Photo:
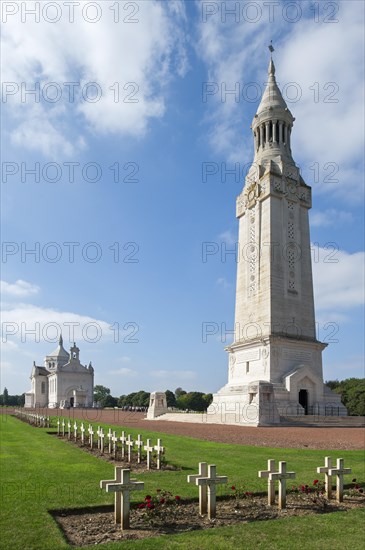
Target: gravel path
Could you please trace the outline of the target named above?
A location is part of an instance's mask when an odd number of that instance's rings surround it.
[[[111,424],[169,434],[189,436],[197,439],[235,444],[284,448],[333,449],[340,450],[363,449],[365,445],[365,428],[313,427],[247,427],[231,425],[205,424],[186,423],[169,421],[146,421],[144,413],[130,412],[124,412],[120,410],[72,409],[59,411],[54,409],[43,410],[38,413],[54,415],[59,413],[65,417],[78,418],[86,422]]]

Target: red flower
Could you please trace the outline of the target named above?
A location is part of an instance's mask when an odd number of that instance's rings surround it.
[[[181,497],[177,495],[176,494],[175,499],[176,501],[180,501],[181,499]]]
[[[149,509],[153,509],[155,507],[154,504],[149,501],[148,500],[147,507]]]
[[[236,489],[236,488],[233,484],[231,487],[231,490],[235,491]]]
[[[360,487],[359,483],[358,485],[357,483],[355,486],[355,489],[359,489]]]
[[[318,484],[319,480],[317,479],[316,478],[313,482],[313,486],[314,485]]]
[[[162,499],[161,498],[159,502],[161,503],[159,504],[164,504],[165,503],[165,499],[163,498]]]
[[[306,489],[304,485],[303,484],[300,488],[300,489],[303,493]]]
[[[139,509],[143,509],[145,506],[145,504],[144,503],[140,503],[139,505],[138,503],[138,507]]]
[[[145,498],[145,501],[151,501],[152,497],[149,495],[148,494]]]

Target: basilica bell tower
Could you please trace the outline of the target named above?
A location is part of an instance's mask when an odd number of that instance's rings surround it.
[[[347,415],[346,408],[341,404],[340,396],[331,392],[323,383],[322,352],[327,345],[319,342],[316,337],[309,223],[308,213],[312,203],[311,188],[304,181],[292,156],[291,141],[294,119],[284,100],[276,81],[274,61],[270,57],[267,85],[252,123],[254,147],[254,160],[246,177],[244,187],[237,199],[236,213],[239,223],[235,321],[235,335],[233,343],[226,348],[229,354],[228,383],[214,396],[211,412],[216,421],[257,425],[279,424],[289,417],[307,415]]]

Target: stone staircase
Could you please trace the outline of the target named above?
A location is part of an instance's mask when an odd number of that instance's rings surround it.
[[[298,416],[281,416],[280,421],[280,425],[284,426],[319,427],[365,427],[365,416],[335,416],[313,415],[300,415]]]

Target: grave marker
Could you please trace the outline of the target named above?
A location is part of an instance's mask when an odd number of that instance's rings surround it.
[[[108,439],[108,451],[110,455],[112,451],[112,439],[113,433],[110,427],[107,435]]]
[[[344,459],[340,458],[337,461],[336,468],[332,468],[328,471],[330,475],[336,475],[336,499],[339,503],[343,501],[343,476],[346,475],[351,474],[352,472],[351,468],[344,468]]]
[[[199,485],[199,512],[201,516],[207,513],[207,495],[208,485]],[[188,475],[187,478],[188,483],[192,483],[196,484],[196,479],[201,478],[206,478],[208,475],[208,464],[205,462],[201,462],[199,465],[199,473],[194,475]]]
[[[74,424],[74,439],[76,443],[77,440],[77,436],[78,428],[77,421],[75,421]]]
[[[271,472],[269,475],[269,480],[272,481],[278,480],[279,484],[278,503],[279,509],[283,509],[286,508],[286,479],[291,479],[295,478],[295,472],[286,472],[286,461],[279,461],[279,472]]]
[[[145,487],[143,482],[137,482],[136,480],[130,479],[130,469],[123,469],[117,466],[115,469],[115,480],[110,480],[100,481],[100,488],[106,490],[106,492],[115,492],[115,506],[114,511],[115,519],[115,523],[121,525],[121,529],[125,530],[130,528],[130,492],[136,490],[141,490]]]
[[[62,425],[61,423],[62,429],[62,435],[64,438],[65,434],[65,421],[66,420],[62,419]]]
[[[113,454],[114,458],[116,458],[117,452],[117,448],[118,436],[117,438],[116,433],[114,430],[111,440],[112,440]]]
[[[69,420],[67,424],[68,435],[68,439],[72,438],[71,437],[71,428],[72,426],[70,420]]]
[[[101,428],[99,425],[97,428],[97,433],[96,431],[97,437],[97,448],[100,449],[100,438]]]
[[[268,469],[265,471],[259,471],[258,473],[258,477],[261,478],[267,478],[268,480],[268,505],[271,506],[275,504],[275,483],[274,481],[270,479],[270,473],[274,473],[275,471],[275,460],[269,458],[268,463]]]
[[[140,464],[141,462],[141,450],[143,447],[143,442],[139,433],[136,441],[137,451],[137,463]]]
[[[331,499],[332,493],[332,477],[329,473],[330,469],[334,466],[332,466],[332,461],[331,457],[325,457],[325,466],[323,467],[317,467],[317,473],[324,473],[325,475],[325,490],[327,499]]]
[[[104,441],[105,435],[102,427],[99,434],[100,444],[100,453],[103,454],[104,452]]]
[[[149,470],[151,466],[151,455],[154,449],[154,448],[151,444],[151,439],[147,439],[146,446],[144,446],[144,450],[146,451],[147,455],[147,469]]]
[[[154,449],[157,453],[157,469],[160,470],[161,468],[161,456],[164,452],[164,447],[162,446],[161,439],[159,439],[157,440],[157,444],[158,445],[154,446]]]
[[[86,430],[83,422],[82,421],[80,429],[81,433],[81,441],[82,445],[84,445],[85,439],[85,432]]]
[[[134,444],[134,442],[131,438],[131,435],[129,434],[127,439],[126,444],[128,448],[128,461],[130,464],[131,460],[132,452]]]
[[[58,417],[57,424],[57,434],[59,437],[60,433],[60,427],[61,423],[59,418]]]
[[[228,479],[226,476],[216,476],[216,465],[208,465],[208,477],[198,477],[195,481],[197,486],[207,486],[208,514],[208,518],[212,519],[216,517],[216,484],[223,484],[227,483]]]
[[[89,436],[89,440],[90,448],[93,449],[93,440],[94,432],[92,424],[91,426],[90,424],[88,430]]]
[[[126,432],[122,431],[122,434],[120,438],[121,444],[121,455],[124,460],[125,454],[125,450],[126,440],[125,433]]]

